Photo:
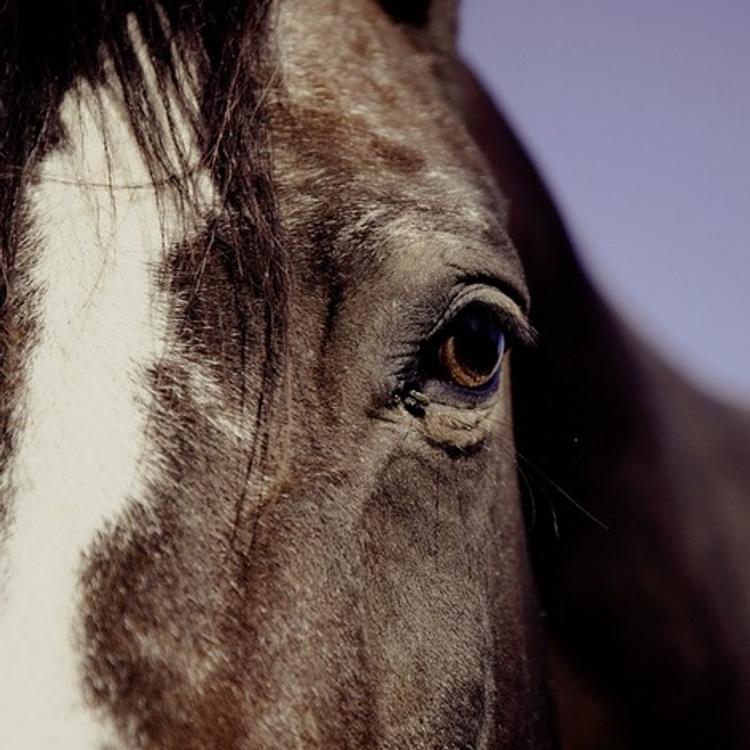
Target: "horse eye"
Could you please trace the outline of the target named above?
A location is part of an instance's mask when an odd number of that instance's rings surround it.
[[[502,326],[496,315],[485,305],[475,303],[469,305],[460,312],[449,325],[438,346],[438,361],[442,379],[465,389],[478,390],[489,386],[497,377],[502,361],[505,344],[505,338]]]

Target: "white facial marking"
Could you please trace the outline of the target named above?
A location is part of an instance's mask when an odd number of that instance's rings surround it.
[[[156,273],[167,246],[183,239],[185,230],[168,195],[148,186],[151,178],[113,93],[81,86],[67,95],[61,115],[69,138],[68,146],[46,157],[26,200],[33,227],[31,286],[37,296],[36,339],[31,349],[21,396],[21,425],[6,482],[13,490],[10,536],[0,559],[0,746],[5,750],[94,750],[112,742],[111,728],[85,704],[78,639],[82,597],[78,588],[84,553],[109,522],[115,522],[131,500],[143,496],[149,449],[145,436],[149,399],[147,369],[162,357],[166,335],[166,301],[160,298]]]

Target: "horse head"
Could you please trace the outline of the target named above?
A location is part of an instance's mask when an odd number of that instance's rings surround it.
[[[0,90],[3,266],[0,541],[0,735],[9,750],[33,748],[547,748],[554,737],[547,654],[583,699],[560,704],[560,716],[573,726],[587,710],[603,737],[689,737],[690,721],[668,734],[671,720],[686,706],[713,712],[698,728],[740,727],[741,695],[721,714],[713,691],[694,688],[669,704],[660,685],[638,692],[651,675],[744,677],[727,656],[742,642],[729,633],[710,593],[684,576],[683,551],[700,574],[713,545],[671,533],[668,520],[682,497],[665,466],[701,451],[683,441],[660,442],[669,421],[652,404],[674,382],[607,311],[578,269],[562,225],[518,144],[454,53],[455,3],[446,1],[292,0],[79,3],[67,0],[56,5],[6,3]],[[651,639],[648,617],[683,615],[696,596],[708,614],[691,629],[682,621]],[[735,452],[720,504],[724,517],[739,513],[742,456]],[[671,543],[643,555],[642,533]],[[556,509],[559,537],[549,533],[548,502]],[[703,404],[686,385],[675,398]]]

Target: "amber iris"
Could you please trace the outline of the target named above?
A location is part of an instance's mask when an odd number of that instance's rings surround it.
[[[497,375],[502,361],[504,346],[504,338],[501,326],[493,312],[477,305],[470,305],[466,310],[462,311],[451,325],[439,348],[439,362],[445,379],[460,387],[468,389],[480,389],[489,385]]]

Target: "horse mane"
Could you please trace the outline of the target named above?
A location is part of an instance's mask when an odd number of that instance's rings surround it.
[[[207,231],[200,247],[183,250],[197,255],[187,267],[198,268],[206,253],[213,253],[233,288],[235,307],[243,353],[251,337],[264,358],[262,395],[279,373],[286,328],[286,267],[273,188],[271,155],[265,96],[274,83],[269,31],[271,0],[57,0],[9,0],[0,10],[0,298],[4,322],[12,317],[15,252],[24,234],[23,192],[35,166],[49,150],[64,143],[65,135],[58,113],[64,96],[75,84],[114,85],[120,90],[128,122],[155,185],[166,184],[187,199],[189,176],[197,167],[210,175],[222,216]],[[176,123],[187,115],[199,154],[178,153],[176,164],[164,142],[177,141]],[[0,360],[5,361],[9,336],[1,335]],[[184,82],[185,58],[189,60],[194,81]],[[148,81],[142,63],[144,54],[154,68]],[[248,338],[247,329],[251,320],[263,330]],[[256,420],[262,425],[264,405],[257,407]],[[137,25],[137,39],[133,35],[134,20]],[[256,323],[262,309],[262,323]]]

